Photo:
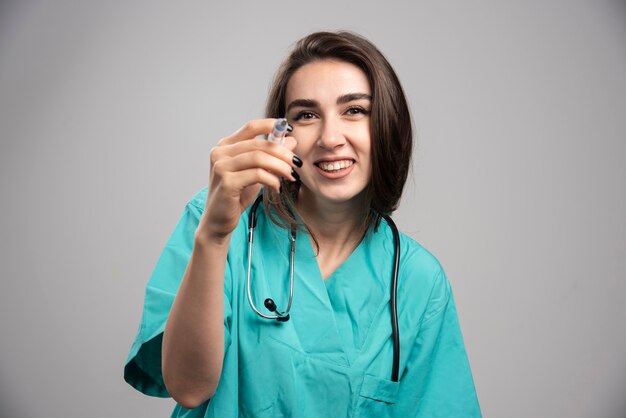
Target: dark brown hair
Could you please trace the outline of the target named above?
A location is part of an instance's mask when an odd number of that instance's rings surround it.
[[[370,41],[354,33],[341,31],[339,32],[319,32],[313,33],[297,41],[292,51],[278,69],[268,95],[266,110],[266,117],[285,117],[286,107],[285,98],[288,81],[297,70],[308,63],[321,60],[334,60],[346,62],[356,66],[364,72],[369,82],[372,95],[370,119],[371,141],[372,176],[366,190],[370,210],[365,213],[364,222],[366,227],[378,224],[381,214],[389,215],[397,208],[410,167],[412,151],[412,124],[407,102],[401,85],[392,67],[383,55]],[[264,201],[266,210],[275,222],[285,227],[296,227],[297,223],[293,215],[300,183],[283,182],[280,195],[266,188]],[[275,219],[272,213],[276,214],[280,220]]]

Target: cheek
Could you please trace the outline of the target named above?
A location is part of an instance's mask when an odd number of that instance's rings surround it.
[[[370,135],[369,130],[365,130],[359,138],[358,146],[359,146],[361,152],[364,154],[369,156],[371,161],[372,143],[372,139]]]

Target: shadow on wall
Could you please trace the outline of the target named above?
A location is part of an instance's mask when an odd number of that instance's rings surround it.
[[[626,399],[623,398],[620,407],[616,408],[615,413],[612,415],[616,418],[626,418]]]
[[[624,0],[611,0],[611,3],[616,13],[621,13],[624,19],[623,21],[626,22],[626,1]],[[623,416],[626,417],[626,415]]]
[[[15,404],[12,400],[6,389],[6,385],[2,384],[4,385],[0,385],[0,417],[22,418],[26,418],[24,414],[18,412]]]

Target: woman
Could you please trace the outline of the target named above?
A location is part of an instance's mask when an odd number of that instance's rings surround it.
[[[448,281],[438,261],[415,241],[401,234],[397,243],[388,216],[397,207],[410,164],[412,143],[411,120],[402,88],[391,66],[372,43],[355,34],[318,32],[299,41],[278,72],[268,99],[267,118],[286,117],[293,130],[282,145],[258,138],[271,132],[276,119],[253,120],[212,149],[209,186],[192,198],[165,249],[148,284],[142,324],[126,364],[125,380],[148,395],[173,397],[178,403],[173,416],[198,417],[292,417],[405,416],[476,417],[480,412]],[[399,255],[396,313],[390,308],[396,247]],[[250,218],[251,206],[261,192],[264,205]],[[399,346],[394,347],[392,318],[397,315]],[[257,223],[251,251],[248,245],[250,223]],[[263,318],[259,314],[278,317],[279,321]]]

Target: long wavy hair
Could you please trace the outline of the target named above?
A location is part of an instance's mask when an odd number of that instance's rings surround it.
[[[366,190],[366,201],[370,205],[364,213],[363,224],[365,231],[372,225],[376,228],[380,221],[380,215],[390,215],[398,206],[411,164],[413,139],[411,116],[404,93],[398,78],[390,64],[380,51],[369,41],[363,37],[352,32],[340,31],[338,32],[319,32],[313,33],[297,41],[293,49],[278,69],[271,86],[266,105],[266,117],[272,118],[285,117],[286,109],[285,97],[288,83],[294,73],[303,66],[314,61],[327,60],[343,61],[355,65],[365,73],[369,82],[372,94],[370,119],[372,176]],[[295,216],[295,204],[301,183],[284,181],[280,193],[265,187],[264,196],[264,207],[272,221],[285,228],[307,227],[298,223]]]

